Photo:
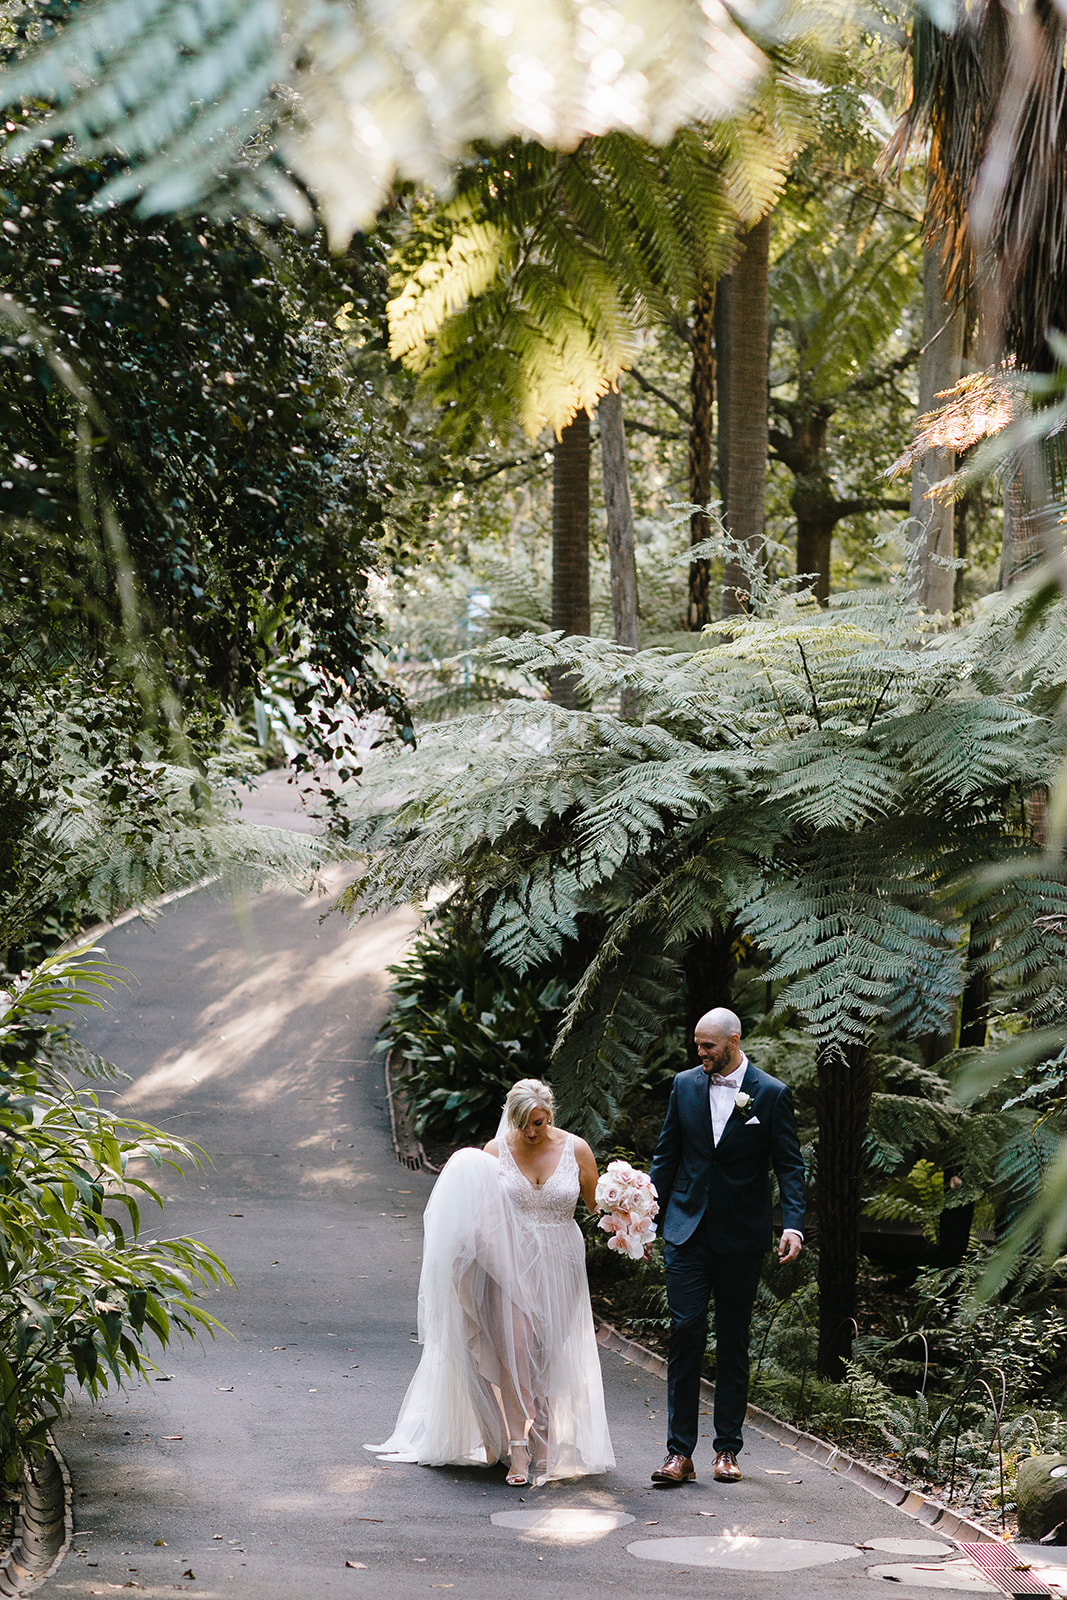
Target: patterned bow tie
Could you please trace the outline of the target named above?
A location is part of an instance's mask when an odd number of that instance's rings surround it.
[[[709,1074],[709,1081],[712,1086],[729,1087],[733,1087],[732,1079],[716,1073]]]

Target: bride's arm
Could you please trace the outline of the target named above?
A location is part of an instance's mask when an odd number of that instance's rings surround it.
[[[494,1138],[487,1143],[484,1147],[485,1152],[495,1157],[499,1157],[498,1139]]]
[[[589,1145],[582,1139],[575,1136],[575,1155],[579,1170],[579,1176],[582,1199],[590,1212],[596,1213],[595,1191],[599,1175],[595,1158]]]

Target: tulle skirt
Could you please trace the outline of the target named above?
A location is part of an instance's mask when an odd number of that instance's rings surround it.
[[[521,1439],[528,1425],[534,1478],[543,1480],[604,1472],[614,1465],[604,1405],[602,1380],[586,1277],[584,1239],[574,1219],[531,1217],[508,1202],[500,1181],[498,1159],[478,1149],[464,1149],[453,1156],[442,1170],[424,1214],[424,1251],[419,1293],[419,1338],[424,1350],[389,1440],[365,1447],[396,1459],[428,1465],[484,1465],[508,1459],[510,1439]]]

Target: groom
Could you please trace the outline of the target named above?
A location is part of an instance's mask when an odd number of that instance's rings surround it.
[[[798,1257],[803,1243],[804,1169],[789,1088],[751,1065],[740,1046],[741,1023],[735,1013],[718,1006],[699,1019],[694,1036],[701,1066],[677,1075],[649,1176],[657,1191],[671,1329],[668,1360],[668,1453],[663,1467],[651,1474],[654,1482],[675,1485],[696,1479],[692,1457],[697,1442],[701,1368],[707,1340],[709,1303],[713,1300],[716,1359],[714,1395],[714,1478],[721,1482],[737,1482],[742,1476],[738,1463],[749,1385],[749,1327],[763,1259],[772,1244],[771,1167],[778,1178],[783,1224],[777,1255],[782,1262]]]

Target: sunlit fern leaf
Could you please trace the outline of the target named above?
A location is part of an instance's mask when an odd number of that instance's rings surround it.
[[[199,0],[194,6],[173,0],[105,0],[78,13],[50,44],[9,65],[0,79],[0,93],[8,107],[36,99],[60,106],[43,124],[30,124],[8,144],[7,157],[15,160],[45,135],[54,140],[72,134],[83,156],[116,154],[129,164],[102,188],[96,202],[102,208],[138,194],[142,212],[174,210],[209,196],[232,170],[244,164],[247,141],[271,122],[270,93],[293,65],[282,30],[282,12],[275,0]],[[279,172],[265,185],[302,221],[308,211],[295,186]]]
[[[568,150],[617,126],[664,144],[681,124],[730,116],[748,107],[767,58],[717,0],[619,0],[619,28],[607,53],[592,14],[561,0],[533,9],[517,0],[500,0],[490,19],[479,0],[367,0],[355,7],[342,0],[147,0],[97,0],[76,10],[58,35],[15,65],[6,99],[11,106],[33,96],[58,106],[56,115],[27,134],[30,141],[74,131],[90,150],[113,153],[129,164],[123,191],[142,192],[149,207],[183,191],[177,175],[184,161],[207,200],[213,163],[218,177],[244,158],[248,134],[261,126],[275,127],[287,163],[316,196],[337,247],[372,222],[397,175],[443,187],[455,159],[476,139],[501,142],[516,135]],[[802,95],[771,120],[763,107],[747,138],[780,148],[778,167],[784,172]],[[141,163],[156,163],[148,180]]]
[[[52,810],[43,815],[25,848],[28,861],[32,863],[35,904],[42,913],[53,903],[67,904],[84,916],[108,919],[132,906],[147,911],[163,894],[216,878],[225,891],[254,892],[269,883],[290,883],[309,889],[328,857],[319,839],[286,830],[242,823],[233,811],[204,801],[204,777],[188,769],[162,763],[144,764],[127,802],[109,800],[114,774],[78,771],[75,757]],[[9,915],[0,896],[0,918]]]

